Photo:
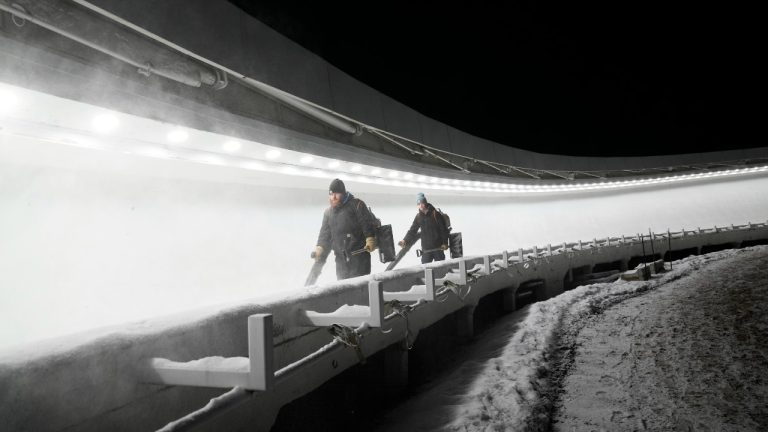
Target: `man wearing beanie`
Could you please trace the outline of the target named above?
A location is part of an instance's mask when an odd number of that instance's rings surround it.
[[[329,199],[330,207],[325,210],[314,256],[318,262],[324,261],[332,249],[335,256],[337,280],[370,274],[371,268],[371,262],[370,253],[376,249],[375,232],[375,219],[364,202],[356,198],[346,190],[344,183],[339,179],[334,179],[329,186]]]
[[[449,229],[446,225],[443,215],[438,212],[432,204],[428,203],[424,193],[417,193],[416,202],[419,209],[410,228],[403,239],[397,244],[402,248],[415,242],[416,237],[418,232],[421,231],[421,245],[423,252],[421,258],[421,263],[428,263],[434,261],[441,261],[445,259],[444,251],[448,248]]]

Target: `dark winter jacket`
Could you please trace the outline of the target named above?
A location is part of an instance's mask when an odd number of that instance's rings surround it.
[[[413,222],[404,239],[407,244],[412,244],[415,240],[416,235],[419,230],[421,231],[421,246],[423,250],[438,248],[442,245],[448,245],[449,232],[442,216],[438,212],[432,204],[426,203],[427,213],[418,212]]]
[[[335,208],[330,207],[325,210],[317,244],[327,251],[333,250],[337,259],[343,256],[343,251],[351,252],[365,247],[365,238],[375,236],[375,229],[372,215],[364,202],[354,197],[351,193],[347,192],[341,203]]]

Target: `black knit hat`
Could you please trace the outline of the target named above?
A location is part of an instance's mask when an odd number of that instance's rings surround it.
[[[334,179],[331,183],[329,187],[329,193],[346,193],[346,189],[344,183],[339,179]]]

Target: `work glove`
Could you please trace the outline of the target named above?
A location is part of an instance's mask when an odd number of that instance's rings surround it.
[[[405,240],[402,240],[398,242],[398,246],[401,248],[403,248],[407,245],[406,244]]]
[[[315,259],[315,261],[320,261],[324,251],[324,247],[317,245],[314,251],[312,252],[311,257]]]
[[[376,248],[376,242],[374,237],[367,237],[366,239],[366,243],[364,249],[368,252],[373,252]]]
[[[440,246],[440,248],[443,252],[444,251],[448,249],[448,246],[444,244]]]

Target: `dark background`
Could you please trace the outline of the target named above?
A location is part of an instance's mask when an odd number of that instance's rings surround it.
[[[761,124],[763,120],[765,35],[757,8],[725,2],[719,4],[614,0],[610,2],[458,2],[412,1],[301,2],[294,0],[229,0],[248,13],[359,80],[430,117],[477,136],[511,146],[543,153],[590,156],[620,156],[678,154],[765,146]]]

